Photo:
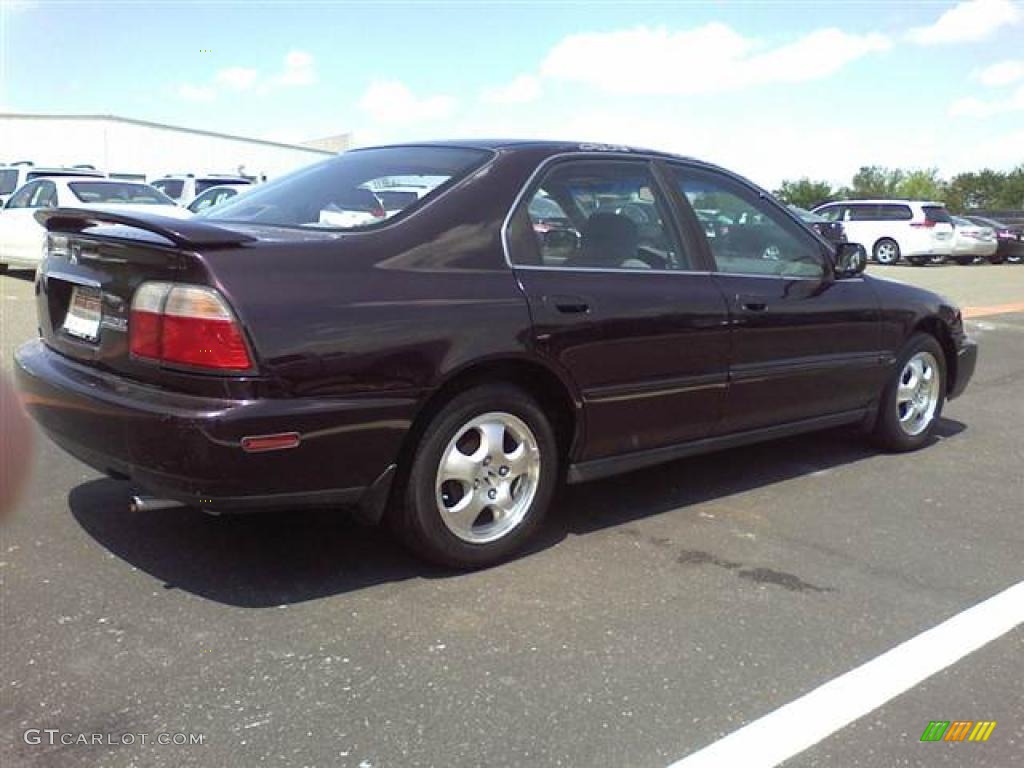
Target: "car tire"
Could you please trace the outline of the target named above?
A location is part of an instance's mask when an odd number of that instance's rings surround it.
[[[910,338],[898,357],[894,370],[880,398],[879,409],[873,435],[876,444],[889,451],[900,452],[915,450],[927,443],[941,415],[946,393],[946,365],[943,349],[933,335],[917,333]]]
[[[483,568],[501,562],[516,553],[539,525],[548,508],[557,483],[559,468],[558,444],[551,423],[535,400],[517,387],[497,384],[475,387],[455,397],[437,412],[424,430],[395,499],[401,505],[391,519],[401,538],[415,553],[438,564],[463,569]]]
[[[1002,264],[1007,260],[1004,256],[993,254],[987,259],[990,264],[997,265]]]
[[[961,266],[970,266],[974,261],[974,257],[966,256],[955,257],[956,263]]]
[[[897,264],[900,260],[900,249],[898,244],[890,238],[882,238],[874,244],[872,253],[875,261],[880,264],[885,265],[892,265]]]

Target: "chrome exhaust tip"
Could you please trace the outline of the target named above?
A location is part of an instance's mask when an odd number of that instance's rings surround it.
[[[133,513],[163,509],[176,508],[185,506],[183,503],[175,500],[133,495],[130,500],[129,506],[129,510]]]

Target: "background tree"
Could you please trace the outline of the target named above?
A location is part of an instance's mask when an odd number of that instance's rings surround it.
[[[905,177],[904,172],[898,169],[892,169],[879,166],[864,166],[853,176],[848,196],[854,199],[893,198],[898,196],[898,190]]]
[[[812,181],[807,176],[794,181],[786,180],[782,182],[780,189],[775,192],[775,196],[785,203],[808,209],[835,199],[835,194],[831,185],[825,181]]]
[[[939,176],[938,168],[915,170],[905,173],[897,186],[897,196],[909,199],[943,201],[946,191],[946,185]]]

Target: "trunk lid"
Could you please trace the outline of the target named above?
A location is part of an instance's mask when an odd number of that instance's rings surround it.
[[[39,269],[36,291],[39,332],[45,344],[63,355],[83,363],[148,382],[165,384],[177,379],[198,378],[195,374],[168,372],[157,362],[134,358],[129,351],[129,315],[135,290],[145,281],[183,282],[213,286],[213,279],[198,251],[238,248],[256,240],[250,235],[195,220],[174,219],[146,212],[123,213],[118,211],[58,208],[37,212],[35,218],[49,230],[47,250]]]

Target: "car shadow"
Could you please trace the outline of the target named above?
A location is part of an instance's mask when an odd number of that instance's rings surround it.
[[[338,510],[325,510],[214,516],[197,510],[182,508],[136,513],[129,512],[130,488],[123,483],[103,478],[79,485],[68,495],[71,512],[83,529],[112,554],[163,582],[166,589],[179,589],[232,606],[256,608],[298,603],[405,579],[455,577],[459,572],[426,564],[406,552],[383,527],[365,527]],[[878,453],[848,430],[835,430],[686,459],[608,479],[559,489],[551,514],[522,557],[546,550],[569,536],[583,535],[676,509],[687,515],[686,507],[777,483],[797,476],[854,463]],[[935,441],[955,436],[965,429],[964,424],[944,418],[937,426]]]
[[[22,280],[28,282],[33,282],[35,278],[35,270],[29,270],[12,268],[8,268],[6,271],[2,272],[3,275],[9,277]]]

